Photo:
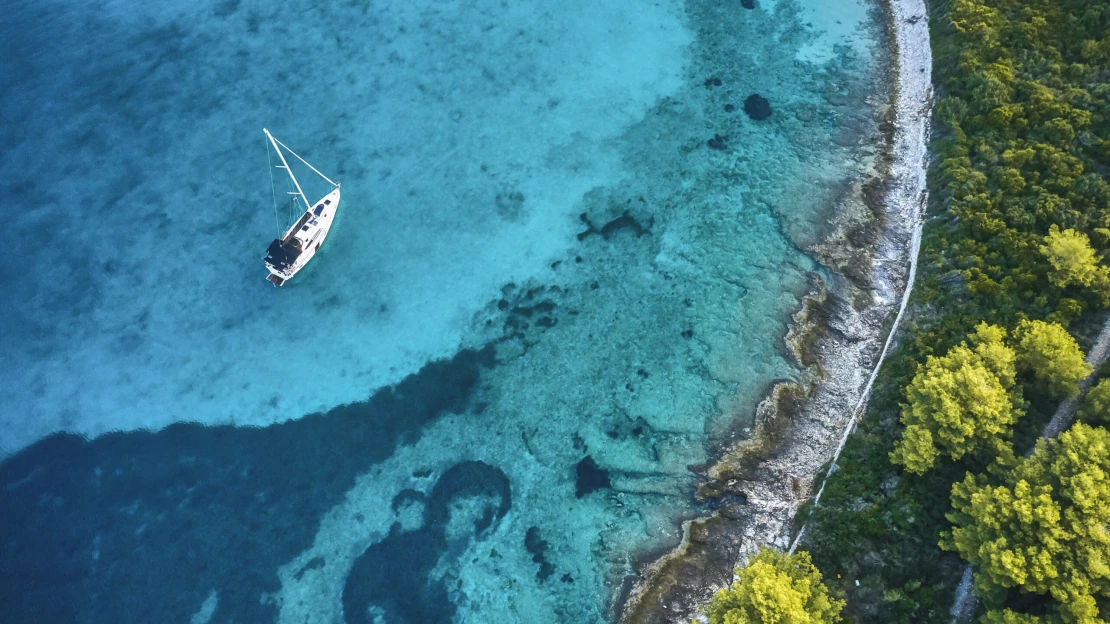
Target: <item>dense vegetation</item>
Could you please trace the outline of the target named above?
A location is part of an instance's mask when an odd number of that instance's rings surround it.
[[[1110,380],[1099,383],[1086,399],[1079,417],[1094,426],[1076,425],[1056,441],[1035,444],[1048,418],[1088,371],[1073,336],[1087,345],[1110,304],[1110,272],[1103,263],[1110,239],[1110,0],[940,0],[930,3],[937,97],[934,113],[933,164],[929,171],[930,217],[924,233],[910,322],[901,328],[900,345],[884,367],[866,415],[846,447],[819,506],[807,506],[797,521],[808,522],[806,546],[830,583],[847,594],[846,619],[858,622],[948,622],[954,588],[967,561],[977,564],[976,587],[984,624],[1095,623],[1110,620],[1110,553],[1106,525],[1110,518],[1110,438],[1102,426],[1110,424]]]
[[[821,574],[813,565],[808,554],[804,552],[790,555],[765,548],[751,558],[744,568],[735,571],[739,578],[728,588],[719,590],[708,607],[709,624],[834,624],[840,621],[839,613],[844,608],[844,602],[830,596],[828,589],[822,582]]]
[[[1110,516],[1110,432],[1101,427],[1090,427],[1080,423],[1053,440],[1039,440],[1032,455],[1006,464],[997,474],[970,475],[952,487],[953,512],[948,515],[954,526],[943,534],[942,548],[959,552],[965,559],[978,566],[977,589],[988,605],[1001,607],[1007,588],[1021,588],[1025,593],[1051,595],[1065,622],[1094,622],[1099,613],[1095,597],[1110,597],[1110,536],[1107,532]]]
[[[905,428],[890,457],[893,463],[902,465],[910,472],[920,475],[933,467],[940,454],[955,460],[984,449],[998,456],[1012,455],[1011,439],[1014,425],[1024,412],[1022,389],[1015,381],[1017,372],[1022,371],[1049,396],[1069,396],[1077,391],[1077,382],[1092,372],[1092,367],[1086,363],[1074,339],[1059,324],[1024,320],[1016,328],[1012,347],[1004,342],[1006,330],[982,322],[970,338],[973,349],[965,342],[951,349],[942,357],[929,356],[906,388],[901,420]]]

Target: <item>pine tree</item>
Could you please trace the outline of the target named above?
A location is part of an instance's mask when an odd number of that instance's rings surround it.
[[[891,460],[906,467],[911,472],[922,474],[931,468],[942,452],[955,460],[983,446],[1002,447],[1019,415],[1020,396],[1015,386],[1015,353],[1004,344],[1005,330],[983,323],[969,338],[972,344],[962,343],[941,357],[930,357],[908,386],[901,421],[906,427],[902,437],[891,454]]]
[[[763,548],[744,568],[736,570],[739,579],[728,588],[717,591],[708,608],[708,619],[711,624],[834,624],[840,621],[840,613],[846,603],[830,596],[819,571],[812,563],[809,554],[804,551],[791,555]]]
[[[1040,250],[1054,268],[1049,277],[1050,282],[1062,288],[1070,285],[1091,286],[1097,278],[1104,277],[1105,269],[1099,266],[1097,258],[1087,235],[1072,229],[1061,230],[1055,225],[1051,225],[1049,234],[1043,238],[1046,245],[1040,246]]]
[[[1057,624],[1058,618],[1048,618],[1015,612],[1009,609],[1005,609],[998,611],[988,611],[980,620],[980,624]]]
[[[1088,392],[1078,414],[1087,423],[1105,425],[1110,424],[1110,379],[1102,379]]]
[[[1055,323],[1022,320],[1014,332],[1016,340],[1014,348],[1018,370],[1031,374],[1052,395],[1058,397],[1072,396],[1077,393],[1077,382],[1087,376],[1094,368],[1084,360],[1084,356],[1074,338],[1061,326]]]
[[[1063,621],[1090,624],[1099,622],[1096,598],[1110,598],[1110,471],[1110,431],[1080,423],[1053,440],[1040,440],[1031,456],[1014,460],[1013,469],[996,471],[996,476],[968,475],[964,481],[953,485],[951,499],[954,510],[947,516],[954,526],[942,536],[941,548],[955,551],[978,568],[975,581],[981,595],[989,599],[1013,587],[1024,593],[1049,595],[1057,602]]]

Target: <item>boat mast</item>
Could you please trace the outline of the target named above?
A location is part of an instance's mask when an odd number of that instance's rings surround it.
[[[264,132],[268,138],[281,159],[282,165],[277,167],[286,170],[296,188],[299,195],[304,202],[304,209],[307,210],[311,209],[311,204],[307,199],[297,180],[289,167],[287,162],[279,146],[279,142],[271,135],[267,128],[263,128]]]
[[[335,187],[339,187],[340,185],[336,183],[322,173],[295,152],[276,139],[272,139],[278,144],[307,166],[314,172]]]

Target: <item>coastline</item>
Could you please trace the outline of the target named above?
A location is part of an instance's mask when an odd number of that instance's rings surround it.
[[[876,175],[857,186],[835,218],[831,234],[808,252],[833,274],[827,284],[814,275],[812,292],[804,298],[784,341],[805,374],[801,383],[778,382],[757,408],[755,434],[725,451],[705,474],[696,496],[717,508],[711,515],[682,523],[683,539],[675,549],[642,567],[641,576],[621,603],[620,622],[689,622],[715,591],[731,582],[734,568],[763,545],[790,548],[792,520],[800,506],[813,496],[814,485],[833,471],[838,455],[864,407],[881,361],[894,339],[912,287],[926,197],[926,149],[932,98],[932,62],[925,0],[883,0],[882,5],[891,46],[890,110],[881,123],[887,136]]]

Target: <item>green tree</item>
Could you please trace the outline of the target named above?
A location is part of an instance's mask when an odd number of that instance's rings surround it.
[[[1062,288],[1070,285],[1091,286],[1104,270],[1098,264],[1098,260],[1086,234],[1070,229],[1061,231],[1057,225],[1051,225],[1049,234],[1043,238],[1045,245],[1039,247],[1042,254],[1046,257],[1053,268],[1049,275],[1050,282]]]
[[[947,515],[954,526],[942,535],[940,547],[957,552],[978,568],[975,584],[988,603],[1012,587],[1026,593],[1049,595],[1054,599],[1065,622],[1092,624],[1099,621],[1095,597],[1110,598],[1110,479],[1110,431],[1079,423],[1056,439],[1039,441],[1031,457],[1016,459],[1012,470],[995,470],[995,476],[970,475],[952,487],[951,500],[954,511]]]
[[[980,624],[1056,624],[1058,618],[1049,618],[1019,613],[1013,611],[1008,609],[997,611],[988,611],[980,620]]]
[[[965,341],[941,357],[930,356],[906,389],[907,404],[903,405],[901,421],[905,426],[903,436],[890,455],[891,461],[904,466],[911,472],[922,474],[931,468],[942,451],[954,460],[983,446],[1001,446],[1009,436],[1012,426],[1020,415],[1020,396],[1015,386],[1015,353],[1004,344],[1005,331],[998,327],[982,323],[970,337],[971,347]]]
[[[824,491],[822,504],[809,511],[806,535],[816,563],[827,571],[851,571],[852,578],[867,577],[867,591],[855,591],[847,614],[861,624],[896,622],[947,624],[953,571],[938,549],[927,547],[948,524],[943,515],[950,483],[947,470],[931,470],[921,478],[895,479],[898,468],[885,461],[897,440],[918,454],[944,453],[934,429],[918,426],[903,439],[889,426],[890,413],[901,411],[910,382],[925,370],[927,356],[943,356],[982,321],[1010,328],[1026,317],[1067,324],[1110,306],[1110,280],[1102,266],[1091,270],[1104,253],[1110,258],[1110,55],[1110,0],[954,0],[928,3],[934,80],[942,97],[934,108],[930,150],[937,156],[928,172],[931,219],[924,225],[910,324],[880,373],[881,382]],[[1010,601],[993,605],[990,624],[1028,622],[1030,617],[1001,608],[1037,614],[1045,624],[1060,624],[1059,614],[1043,613],[1044,597],[1023,597],[1008,589]],[[1037,396],[1036,409],[1051,410],[1053,402]],[[1099,604],[1110,620],[1110,598]],[[909,587],[910,601],[894,593]],[[941,503],[930,497],[940,490]]]
[[[1080,418],[1089,423],[1103,425],[1110,424],[1110,379],[1102,379],[1087,394],[1079,411]]]
[[[846,603],[830,596],[819,571],[813,564],[808,553],[803,551],[790,555],[766,548],[751,558],[747,566],[735,572],[740,578],[728,588],[718,591],[708,606],[708,619],[711,624],[833,624],[840,621],[840,613]]]
[[[1083,354],[1073,337],[1061,326],[1055,323],[1023,320],[1018,325],[1014,333],[1016,340],[1014,348],[1018,370],[1029,373],[1048,390],[1050,394],[1057,397],[1072,396],[1078,392],[1077,382],[1087,376],[1094,368],[1085,361]]]

